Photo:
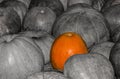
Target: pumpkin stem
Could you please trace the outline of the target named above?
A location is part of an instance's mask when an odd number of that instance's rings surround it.
[[[69,37],[72,37],[73,35],[74,34],[70,32],[65,34],[65,35]]]
[[[70,32],[68,35],[69,36],[71,36],[69,37],[73,36]]]

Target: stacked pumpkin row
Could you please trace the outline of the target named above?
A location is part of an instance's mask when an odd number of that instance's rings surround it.
[[[119,14],[119,0],[2,0],[0,4],[0,34],[0,79],[112,79],[119,78],[119,45],[120,41],[119,36],[119,16],[115,16]]]
[[[1,35],[0,42],[0,76],[1,74],[0,79],[24,79],[28,76],[32,74],[37,72],[41,72],[45,63],[49,62],[49,54],[51,45],[54,39],[51,35],[46,32],[42,31],[37,32],[39,31],[32,32],[34,31],[29,31],[21,32],[24,31],[23,26],[23,21],[26,14],[29,8],[28,5],[29,7],[30,0],[19,0],[21,1],[15,0],[4,0],[4,1],[0,3],[0,14],[1,12],[0,21],[0,29],[1,27],[0,34]],[[44,9],[43,10],[44,12]]]
[[[120,26],[119,21],[120,18],[119,15],[120,11],[119,13],[120,9],[119,10],[120,5],[120,1],[118,0],[109,0],[104,7],[104,10],[103,8],[102,12],[107,21],[109,25],[109,28],[108,26],[110,33],[111,40],[116,44],[112,47],[110,54],[109,60],[110,60],[114,69],[116,78],[119,79],[120,78],[119,67],[119,55],[120,51],[119,53],[120,47],[119,46],[120,40],[119,36],[120,37],[119,33],[120,35],[119,31],[120,27],[119,24]]]

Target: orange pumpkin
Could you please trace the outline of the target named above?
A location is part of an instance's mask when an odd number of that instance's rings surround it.
[[[64,64],[69,57],[76,54],[84,54],[88,53],[88,50],[86,45],[84,41],[81,36],[73,32],[67,32],[65,33],[64,33],[57,37],[53,43],[51,49],[50,58],[53,68],[54,68],[60,71],[63,71],[64,65]]]

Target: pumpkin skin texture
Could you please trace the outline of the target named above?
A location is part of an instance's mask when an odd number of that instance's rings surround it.
[[[44,31],[25,31],[20,33],[19,32],[20,36],[24,36],[32,38],[38,46],[42,51],[44,57],[45,63],[45,64],[50,62],[50,52],[52,44],[55,38],[51,35]]]
[[[35,7],[33,8],[26,14],[23,26],[24,26],[24,30],[33,30],[37,31],[41,30],[45,31],[49,33],[51,33],[51,32],[53,25],[54,22],[56,18],[56,15],[50,8],[46,7]]]
[[[17,33],[21,30],[21,22],[20,18],[17,13],[18,12],[14,11],[14,9],[10,7],[7,7],[1,3],[0,4],[0,36],[2,36],[6,34],[10,34]]]
[[[30,9],[34,7],[48,7],[55,12],[56,15],[59,16],[63,13],[64,9],[64,8],[60,0],[32,0],[30,4],[29,10]]]
[[[112,66],[110,62],[106,57],[102,55],[97,53],[92,54],[88,53],[90,54],[78,55],[74,55],[68,59],[66,63],[65,62],[64,71],[64,75],[70,79],[112,79],[116,78],[114,76],[114,71]]]
[[[102,12],[106,9],[110,7],[115,5],[120,4],[120,0],[107,0],[103,7],[102,8]]]
[[[111,58],[109,58],[112,64],[115,71],[116,77],[119,78],[120,78],[120,60],[119,62],[120,56],[120,40],[118,40],[112,48],[111,50],[110,57]]]
[[[52,33],[54,37],[55,36],[56,37],[65,32],[75,32],[81,35],[84,40],[86,43],[88,48],[98,43],[105,41],[109,39],[109,32],[107,26],[106,20],[105,19],[102,15],[102,14],[90,7],[89,5],[85,4],[76,4],[74,5],[73,5],[67,9],[67,11],[62,14],[56,21],[53,27]]]
[[[24,37],[17,35],[6,35],[0,38],[0,64],[1,62],[0,67],[0,79],[26,79],[26,77],[32,74],[42,71],[44,62],[44,60],[42,52],[34,42],[32,39],[25,37]]]
[[[120,31],[119,33],[120,29],[120,20],[119,22],[120,18],[120,5],[115,5],[113,6],[112,6],[108,8],[105,10],[104,10],[103,14],[107,21],[108,21],[109,25],[110,33],[112,40],[113,41],[115,42],[118,41],[118,40],[120,36]]]
[[[83,3],[87,4],[91,6],[95,9],[99,11],[101,10],[103,6],[106,1],[107,0],[69,0],[68,3],[68,7],[75,4],[79,3]]]
[[[13,0],[9,0],[7,1],[3,1],[2,4],[3,5],[7,7],[11,7],[12,8],[16,11],[19,16],[21,20],[21,25],[23,20],[23,19],[27,11],[27,8],[24,3],[23,3],[19,1]]]
[[[97,44],[92,47],[91,46],[90,53],[94,53],[92,52],[97,53],[98,53],[103,55],[109,59],[110,52],[112,47],[113,47],[114,43],[112,42],[107,41],[105,42],[104,42]]]
[[[31,0],[17,0],[25,4],[28,9],[31,1]]]
[[[50,71],[46,71],[48,72],[44,72],[36,73],[28,77],[27,79],[69,79],[67,78],[62,74],[60,72]]]
[[[52,65],[54,69],[56,69],[60,71],[63,71],[64,65],[64,64],[69,57],[75,54],[84,54],[88,53],[87,47],[84,41],[81,37],[81,36],[73,32],[68,32],[64,33],[57,37],[54,42],[51,48],[50,59]]]

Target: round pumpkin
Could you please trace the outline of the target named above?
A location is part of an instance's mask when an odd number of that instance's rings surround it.
[[[120,27],[120,20],[119,22],[120,18],[120,4],[116,5],[115,5],[108,8],[104,10],[103,14],[104,16],[107,20],[107,21],[109,24],[110,34],[113,42],[114,40],[114,42],[118,41],[118,40],[120,36],[120,31],[119,33]]]
[[[25,31],[18,34],[22,35],[20,36],[24,36],[32,38],[38,46],[42,51],[44,57],[45,63],[45,64],[50,62],[50,50],[53,42],[55,38],[51,35],[48,33],[44,31]]]
[[[28,77],[27,79],[69,79],[66,77],[62,74],[58,72],[52,71],[46,71],[48,72],[44,72],[36,73]]]
[[[78,55],[74,55],[67,60],[64,66],[64,75],[70,79],[113,79],[115,78],[114,73],[114,71],[112,65],[108,59],[104,56],[100,54],[96,53],[91,53],[93,54],[88,53],[90,54]]]
[[[51,48],[50,59],[51,63],[53,67],[54,68],[60,71],[63,71],[64,65],[64,64],[69,57],[75,54],[84,54],[88,53],[87,47],[84,41],[81,36],[76,33],[72,32],[68,32],[64,33],[57,37],[53,43]]]
[[[23,26],[24,26],[24,30],[33,30],[37,31],[41,30],[45,31],[49,33],[51,33],[52,28],[55,20],[56,19],[56,15],[50,8],[46,7],[35,7],[33,8],[27,12],[26,17],[25,15]]]
[[[23,19],[27,11],[27,8],[24,3],[23,3],[19,1],[13,0],[9,0],[7,1],[3,1],[2,4],[3,5],[6,7],[10,7],[14,9],[17,13],[19,16],[21,20],[21,25],[23,20]]]
[[[34,42],[32,39],[25,37],[17,35],[5,35],[0,38],[0,64],[1,62],[0,67],[0,79],[26,79],[26,77],[32,74],[42,71],[44,62],[44,60],[42,52],[39,48]]]
[[[34,7],[39,7],[37,6],[42,7],[48,7],[55,12],[57,16],[59,16],[63,13],[64,9],[62,4],[60,0],[32,0],[30,4],[29,10],[30,9]]]
[[[78,4],[75,4],[68,8],[67,11],[62,14],[56,21],[53,27],[52,33],[54,37],[55,36],[56,37],[65,32],[75,32],[81,35],[82,39],[83,38],[87,45],[87,47],[90,47],[96,44],[104,41],[109,40],[109,32],[108,30],[106,21],[102,14],[89,6],[90,5],[85,4],[81,4],[82,3]]]
[[[90,51],[88,52],[93,53],[98,53],[103,55],[109,59],[110,52],[112,47],[113,47],[114,43],[109,41],[104,42],[100,43],[99,43],[90,48]]]
[[[110,58],[109,58],[112,64],[115,71],[115,74],[117,78],[120,78],[120,60],[119,62],[120,58],[120,39],[119,39],[112,48],[110,54]]]
[[[17,13],[13,8],[9,7],[7,7],[1,3],[0,4],[0,36],[7,34],[18,33],[21,29],[21,22],[20,18]]]
[[[68,3],[68,7],[74,4],[80,3],[84,3],[89,5],[93,7],[95,9],[99,11],[101,11],[102,8],[106,1],[107,0],[69,0]]]

